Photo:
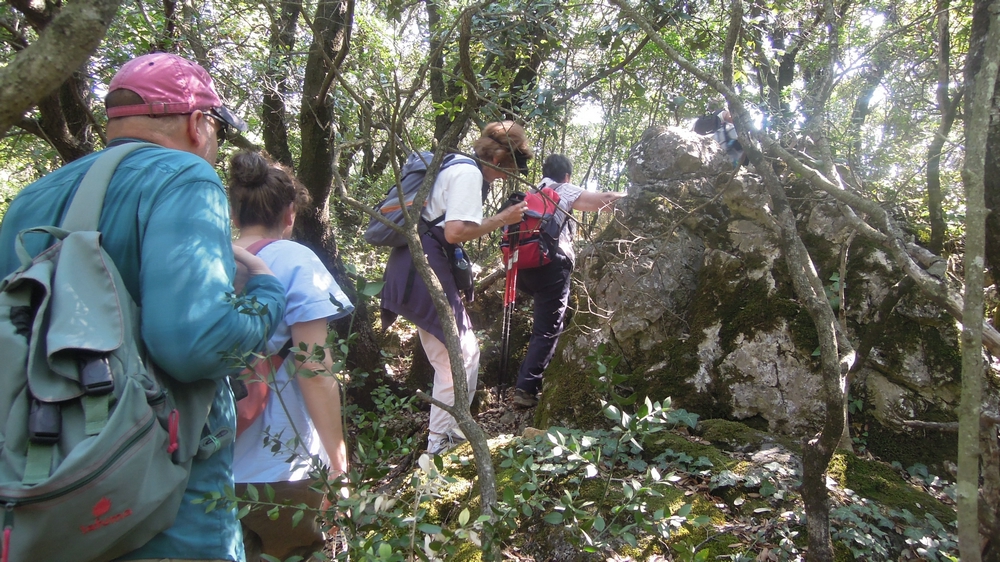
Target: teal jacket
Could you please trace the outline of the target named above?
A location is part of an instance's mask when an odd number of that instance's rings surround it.
[[[284,289],[274,276],[258,275],[250,279],[245,290],[268,308],[264,317],[241,314],[224,297],[233,291],[235,264],[232,250],[228,200],[217,173],[206,161],[190,153],[164,148],[147,148],[131,153],[119,166],[110,183],[100,221],[103,246],[117,266],[132,297],[141,308],[142,338],[151,358],[165,373],[181,382],[209,379],[217,380],[217,390],[208,427],[235,426],[235,404],[226,378],[232,371],[223,355],[261,349],[283,316],[285,305]],[[188,487],[174,526],[125,559],[166,558],[243,560],[240,528],[232,510],[218,508],[206,514],[204,504],[190,503],[210,492],[223,493],[226,486],[233,486],[232,465],[232,444],[206,460],[194,462]],[[97,154],[92,154],[71,163],[24,188],[11,203],[0,225],[0,277],[6,276],[19,266],[13,243],[19,232],[34,226],[59,224],[79,183]],[[30,234],[25,237],[26,248],[34,256],[53,242],[45,234]]]

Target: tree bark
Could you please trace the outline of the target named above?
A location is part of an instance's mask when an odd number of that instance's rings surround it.
[[[984,180],[984,195],[986,207],[988,211],[986,219],[986,235],[985,250],[986,264],[994,283],[1000,283],[1000,120],[995,119],[991,122],[987,132]],[[994,115],[996,111],[1000,110],[1000,77],[995,87],[992,104]],[[967,58],[971,60],[981,58],[981,53],[970,53]],[[973,28],[975,32],[982,23],[974,19]]]
[[[48,23],[43,20],[47,13],[33,12],[27,3],[23,12],[37,26],[43,26],[38,39],[15,55],[12,62],[0,69],[0,135],[5,134],[8,129],[19,121],[27,110],[54,92],[75,72],[82,67],[103,39],[120,4],[120,0],[81,0],[66,4]],[[21,8],[19,1],[14,7]]]
[[[261,109],[262,133],[265,148],[272,158],[290,168],[294,168],[294,162],[288,142],[288,131],[285,99],[288,89],[289,56],[295,45],[295,37],[298,19],[302,8],[301,0],[285,0],[280,3],[276,12],[272,11],[272,16],[267,67],[264,73],[264,84]]]
[[[302,149],[297,175],[309,191],[314,204],[307,212],[301,213],[296,222],[295,237],[315,251],[356,306],[353,327],[357,334],[349,359],[353,366],[369,373],[374,373],[381,369],[381,358],[372,325],[372,314],[366,302],[358,297],[353,282],[344,265],[330,219],[330,198],[332,187],[334,161],[332,147],[334,140],[334,114],[328,93],[331,79],[349,50],[354,8],[354,0],[320,0],[312,23],[313,39],[307,59],[303,86],[300,124]],[[354,395],[364,403],[369,389],[365,386]],[[374,376],[366,379],[366,385],[377,384]],[[343,329],[344,323],[337,323],[338,329]]]
[[[995,421],[983,419],[980,434],[980,452],[982,479],[979,496],[978,509],[979,528],[985,544],[982,555],[983,562],[1000,562],[1000,518],[997,511],[1000,506],[1000,443],[998,443],[998,429]],[[989,410],[997,411],[996,403],[992,401]]]
[[[454,81],[446,81],[444,77],[445,58],[442,48],[442,42],[445,35],[445,30],[441,29],[441,17],[438,4],[435,0],[426,0],[425,4],[428,16],[429,51],[428,55],[429,71],[429,88],[432,101],[436,104],[440,104],[455,97],[461,90],[458,84]],[[445,135],[451,123],[452,117],[445,113],[435,115],[434,139],[440,141]]]
[[[952,103],[949,93],[950,71],[950,44],[949,21],[950,0],[938,0],[937,8],[938,16],[938,81],[936,98],[941,116],[939,128],[928,149],[927,180],[927,201],[931,233],[928,249],[939,255],[943,249],[946,226],[942,211],[943,200],[940,177],[940,161],[942,149],[952,128],[958,105],[957,100]]]
[[[959,408],[959,441],[957,491],[958,532],[960,558],[967,562],[979,562],[981,558],[980,524],[979,517],[980,445],[981,430],[980,419],[983,391],[983,358],[982,349],[984,257],[985,245],[985,215],[984,180],[986,141],[991,102],[1000,64],[1000,0],[979,0],[973,4],[973,24],[965,76],[966,89],[965,154],[962,176],[966,194],[965,287],[961,340],[962,344],[962,390]]]
[[[851,115],[849,135],[852,139],[848,159],[852,169],[857,173],[865,169],[860,157],[863,151],[862,136],[862,128],[871,110],[870,103],[875,91],[882,80],[890,61],[886,61],[865,70],[863,74],[864,85],[856,101]]]
[[[156,50],[164,52],[169,52],[177,37],[177,4],[176,0],[162,0],[163,7],[164,21],[163,30],[156,42]]]

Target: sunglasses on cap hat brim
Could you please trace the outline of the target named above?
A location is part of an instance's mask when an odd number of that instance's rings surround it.
[[[219,144],[226,142],[230,135],[229,128],[231,127],[241,132],[247,131],[247,126],[245,122],[223,106],[205,110],[205,114],[217,120],[221,126],[218,131],[217,136]]]
[[[246,132],[248,128],[247,124],[240,118],[223,105],[210,110],[210,112],[222,120],[228,125],[241,132]]]

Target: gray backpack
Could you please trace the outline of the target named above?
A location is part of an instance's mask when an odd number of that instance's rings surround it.
[[[427,166],[434,157],[433,152],[411,152],[402,168],[399,185],[392,186],[386,196],[376,209],[390,221],[400,226],[404,225],[403,207],[410,208],[427,172]],[[398,247],[407,245],[406,237],[372,217],[363,236],[368,243],[377,246]],[[470,158],[456,154],[449,154],[444,159],[439,170],[442,171],[455,164],[478,165]],[[421,219],[426,227],[435,226],[445,219],[443,215],[431,221]],[[400,199],[400,189],[402,193],[402,203]],[[431,199],[429,193],[427,199]]]
[[[40,226],[20,232],[15,245],[22,266],[0,282],[0,427],[0,503],[4,504],[2,550],[11,562],[107,561],[136,549],[173,524],[187,483],[193,456],[207,456],[217,448],[208,438],[199,453],[201,437],[215,392],[214,380],[182,385],[160,375],[146,358],[140,335],[139,310],[126,289],[115,266],[102,247],[98,223],[108,182],[121,159],[134,150],[157,145],[131,143],[106,150],[86,173],[61,227]],[[30,256],[22,243],[25,236],[51,235],[56,241],[38,256]]]

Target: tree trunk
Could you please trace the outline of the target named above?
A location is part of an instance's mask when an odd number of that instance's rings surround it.
[[[985,544],[981,559],[985,562],[1000,562],[1000,519],[997,512],[1000,507],[1000,443],[998,443],[998,429],[996,423],[983,419],[980,435],[980,452],[982,479],[978,507],[980,532]],[[995,400],[990,400],[989,411],[997,411],[997,406]]]
[[[429,71],[429,88],[432,101],[437,104],[451,99],[461,92],[459,85],[456,81],[446,81],[444,77],[444,69],[445,61],[442,49],[442,38],[445,34],[445,30],[439,28],[442,20],[438,3],[434,0],[427,0],[425,4],[428,16],[429,53],[428,60],[430,66]],[[434,139],[440,141],[444,136],[451,123],[451,116],[446,113],[435,115]]]
[[[961,339],[962,345],[962,390],[959,408],[959,441],[957,491],[958,534],[960,558],[966,562],[979,562],[981,558],[981,542],[978,504],[979,498],[981,413],[983,390],[983,362],[982,345],[985,226],[984,178],[986,142],[991,102],[1000,64],[1000,0],[983,0],[974,2],[972,31],[965,75],[966,88],[965,157],[962,173],[966,196],[965,289]]]
[[[885,73],[889,62],[883,63],[872,68],[866,69],[863,73],[864,86],[855,102],[851,117],[849,134],[852,139],[850,144],[849,159],[851,169],[857,174],[866,168],[860,158],[863,151],[862,134],[862,128],[871,110],[871,100]]]
[[[937,254],[942,254],[946,227],[942,210],[943,198],[940,177],[940,162],[941,152],[952,126],[958,104],[951,101],[948,90],[950,78],[950,48],[949,19],[950,0],[938,0],[937,10],[938,16],[938,74],[937,99],[941,120],[938,130],[928,149],[927,180],[927,196],[929,220],[931,228],[931,233],[928,249]]]
[[[264,73],[265,82],[263,87],[261,112],[262,124],[262,134],[265,148],[272,158],[290,168],[294,168],[294,162],[288,142],[288,129],[286,121],[286,111],[285,96],[287,92],[288,74],[290,66],[289,56],[295,45],[297,22],[302,7],[301,0],[286,0],[279,3],[280,12],[272,15],[271,32],[269,39],[269,51],[267,68]]]
[[[315,251],[356,306],[353,327],[357,334],[349,359],[353,367],[372,374],[381,368],[381,358],[373,329],[372,312],[356,293],[353,281],[348,274],[339,252],[336,237],[331,226],[329,200],[332,188],[333,168],[334,116],[328,92],[331,79],[349,50],[354,8],[354,0],[320,0],[313,21],[313,39],[307,60],[303,88],[300,121],[302,151],[297,175],[309,191],[314,204],[309,212],[301,213],[296,222],[295,235],[300,241]],[[369,392],[363,389],[356,396],[363,401]],[[368,384],[375,384],[374,377],[369,377]]]

